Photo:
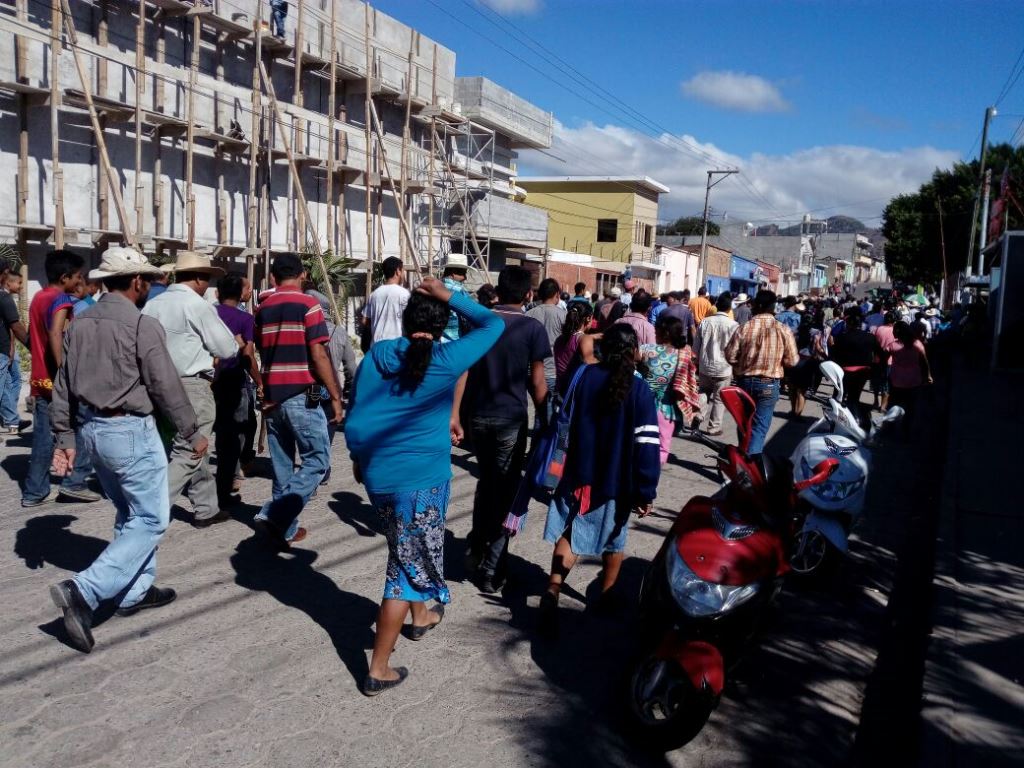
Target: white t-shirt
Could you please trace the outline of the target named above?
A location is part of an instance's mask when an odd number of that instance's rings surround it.
[[[365,316],[369,319],[373,342],[402,337],[402,316],[410,296],[410,292],[401,285],[388,284],[381,286],[372,292],[365,310]]]

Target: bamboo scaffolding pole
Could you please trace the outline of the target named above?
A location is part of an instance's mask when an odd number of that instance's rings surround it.
[[[428,172],[428,189],[431,193],[428,197],[428,229],[427,262],[432,269],[434,258],[434,233],[435,201],[433,192],[435,180],[435,165],[436,147],[435,143],[436,131],[436,117],[432,115],[430,124],[431,128],[430,146],[431,150]],[[437,107],[437,71],[438,47],[434,42],[432,56],[431,95],[431,103],[432,107]]]
[[[327,205],[326,214],[328,246],[332,253],[338,253],[337,229],[335,219],[334,190],[334,174],[336,147],[336,130],[335,123],[336,113],[337,69],[336,12],[337,4],[336,0],[330,0],[331,7],[330,22],[330,67],[329,76],[330,82],[328,98],[328,147],[326,189]]]
[[[416,34],[415,30],[410,30],[410,46],[408,56],[408,64],[406,78],[406,106],[402,137],[400,164],[401,189],[402,193],[400,199],[395,200],[401,216],[403,211],[408,215],[410,196],[406,193],[408,174],[408,148],[410,137],[411,106],[413,95],[413,64]],[[404,226],[399,232],[400,252],[404,261],[406,251],[414,253],[414,243],[405,234]]]
[[[60,0],[64,28],[67,35],[86,101],[100,157],[101,167],[110,190],[111,197],[114,201],[123,235],[128,244],[137,248],[138,243],[126,213],[118,182],[110,162],[102,129],[92,96],[91,87],[80,56],[77,43],[77,36],[67,0]]]
[[[136,219],[135,230],[140,236],[144,229],[144,188],[141,178],[142,156],[142,100],[145,89],[145,34],[146,8],[144,3],[139,1],[135,43],[136,47],[135,68],[135,135],[134,178],[135,188],[134,203]]]
[[[28,109],[29,103],[27,94],[19,94],[17,99],[19,128],[19,147],[17,181],[16,220],[19,226],[17,238],[17,251],[23,265],[26,264],[27,250],[27,234],[23,227],[27,222],[27,206],[29,194],[28,177],[28,160],[29,138]],[[18,34],[15,38],[16,56],[16,78],[20,83],[28,80],[26,40]],[[24,24],[28,19],[27,0],[18,0],[16,8],[17,19]]]
[[[251,111],[252,115],[250,139],[247,239],[247,273],[254,274],[255,255],[258,241],[259,229],[257,187],[257,173],[259,157],[259,148],[261,133],[261,98],[259,65],[262,59],[262,24],[263,4],[262,0],[257,1],[257,14],[254,23],[255,46],[252,89],[251,94]],[[264,287],[268,287],[269,271],[264,271]]]
[[[282,131],[282,140],[288,161],[289,169],[295,183],[295,191],[298,202],[307,213],[305,217],[306,226],[315,244],[315,254],[325,279],[328,272],[322,250],[322,242],[317,231],[315,222],[308,214],[308,205],[300,181],[300,176],[289,139],[286,131]],[[260,71],[270,104],[276,120],[282,125],[285,125],[273,85],[269,78],[262,61],[259,62]],[[331,290],[328,294],[332,312],[337,319],[341,317],[333,292]]]
[[[164,197],[162,173],[162,155],[163,143],[161,134],[157,132],[154,136],[153,146],[154,156],[152,185],[153,191],[154,231],[157,236],[161,236],[164,231],[163,227],[164,209],[163,201]],[[156,60],[160,70],[166,62],[166,22],[161,13],[155,16],[157,24],[156,51]],[[157,112],[163,112],[165,104],[165,86],[164,79],[157,77],[154,83],[154,107]]]
[[[195,249],[196,203],[193,183],[194,169],[195,128],[194,95],[197,85],[197,76],[200,57],[201,41],[200,15],[195,15],[192,20],[191,53],[188,87],[187,107],[186,160],[186,193],[187,225],[187,243],[189,251]]]
[[[369,2],[364,2],[365,81],[364,117],[365,127],[364,133],[365,143],[365,202],[367,266],[365,292],[365,299],[369,301],[372,285],[373,268],[376,260],[374,250],[374,225],[371,216],[371,177],[372,173],[371,132],[371,118],[370,114],[372,81],[372,58],[370,46],[370,9]]]
[[[401,228],[407,239],[411,242],[411,232],[402,207],[397,205],[400,201],[401,197],[396,187],[387,158],[382,127],[375,107],[371,101],[371,115],[373,119],[374,129],[381,154],[382,170],[382,178],[386,177],[387,182],[396,202],[397,212]],[[425,271],[413,252],[415,266],[420,274],[429,274],[429,268]]]
[[[302,77],[303,72],[302,53],[304,42],[304,34],[305,0],[297,0],[297,17],[294,35],[294,76],[293,99],[295,105],[301,109],[304,105],[304,99]],[[303,219],[306,212],[295,203],[295,211],[296,231],[298,248],[304,251],[306,244],[305,223]],[[302,135],[302,119],[299,114],[292,115],[294,135],[292,146],[301,149]],[[288,205],[289,211],[293,205],[293,199],[288,199]],[[296,177],[295,184],[301,186],[301,179]],[[291,228],[289,228],[289,238],[291,235]],[[287,129],[282,125],[282,131]]]
[[[110,224],[109,207],[109,194],[106,186],[101,183],[97,187],[99,225],[102,230],[109,229]],[[101,97],[105,97],[107,90],[107,74],[108,64],[105,56],[94,57],[97,79],[96,93]],[[96,41],[99,46],[106,47],[108,43],[108,29],[106,20],[107,6],[107,0],[99,0],[100,18],[97,27]],[[105,115],[100,114],[100,128],[105,133],[107,123]]]

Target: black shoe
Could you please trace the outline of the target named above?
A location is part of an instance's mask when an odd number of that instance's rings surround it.
[[[438,621],[424,626],[418,626],[411,624],[403,627],[403,634],[409,639],[413,641],[418,641],[422,639],[432,630],[439,626],[444,617],[446,607],[442,604],[437,604],[430,609],[430,612],[439,615]]]
[[[65,580],[50,587],[50,595],[55,605],[63,611],[64,624],[72,646],[85,653],[91,652],[95,643],[91,632],[92,618],[92,610],[82,595],[76,583],[72,580]]]
[[[368,674],[365,677],[360,690],[366,697],[372,697],[392,688],[396,687],[407,679],[409,673],[408,669],[404,667],[397,667],[395,670],[399,676],[396,680],[381,680],[373,677]]]
[[[125,617],[133,615],[138,612],[145,609],[162,607],[172,602],[176,599],[176,593],[174,589],[167,588],[162,589],[152,585],[140,601],[130,606],[118,608],[114,613],[118,616]]]
[[[230,513],[224,509],[220,509],[217,514],[207,518],[193,518],[193,526],[197,528],[206,528],[210,526],[224,522],[231,519]]]

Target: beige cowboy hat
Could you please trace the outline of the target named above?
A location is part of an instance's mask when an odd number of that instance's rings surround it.
[[[150,263],[146,257],[135,248],[114,246],[107,249],[102,255],[99,267],[90,271],[87,277],[91,280],[100,280],[110,277],[125,275],[138,275],[159,276],[163,273],[160,268]]]
[[[160,269],[167,273],[178,272],[194,272],[207,274],[211,276],[222,276],[226,273],[224,269],[212,265],[209,256],[194,251],[182,250],[177,252],[175,263],[163,265]]]

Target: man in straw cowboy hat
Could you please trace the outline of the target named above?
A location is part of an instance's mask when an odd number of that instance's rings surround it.
[[[212,434],[216,416],[215,398],[211,387],[217,360],[236,356],[240,348],[231,331],[220,318],[214,306],[203,298],[210,285],[211,276],[223,276],[225,270],[211,265],[209,257],[193,251],[179,251],[175,263],[161,268],[176,275],[175,283],[159,296],[146,304],[143,313],[157,320],[166,332],[168,350],[182,384],[196,412],[200,432],[208,437]],[[170,451],[168,477],[170,499],[172,504],[186,488],[194,513],[193,524],[197,527],[205,527],[228,519],[228,512],[219,508],[216,484],[206,456],[196,456],[185,436],[179,433],[175,437]]]
[[[77,427],[90,454],[103,489],[116,508],[114,539],[86,570],[51,587],[51,597],[64,614],[64,622],[73,646],[88,653],[94,645],[91,629],[93,612],[103,600],[117,600],[119,617],[168,604],[176,597],[174,590],[155,587],[156,548],[169,522],[170,504],[167,492],[167,459],[152,412],[157,408],[169,419],[197,458],[207,453],[207,439],[199,431],[195,413],[168,352],[163,328],[155,320],[141,315],[137,307],[145,301],[151,279],[161,273],[133,248],[110,247],[104,254],[99,268],[88,273],[90,278],[103,280],[107,291],[90,311],[72,323],[64,342],[64,362],[54,381],[52,413],[56,445],[52,463],[57,474],[66,475],[74,465]]]

